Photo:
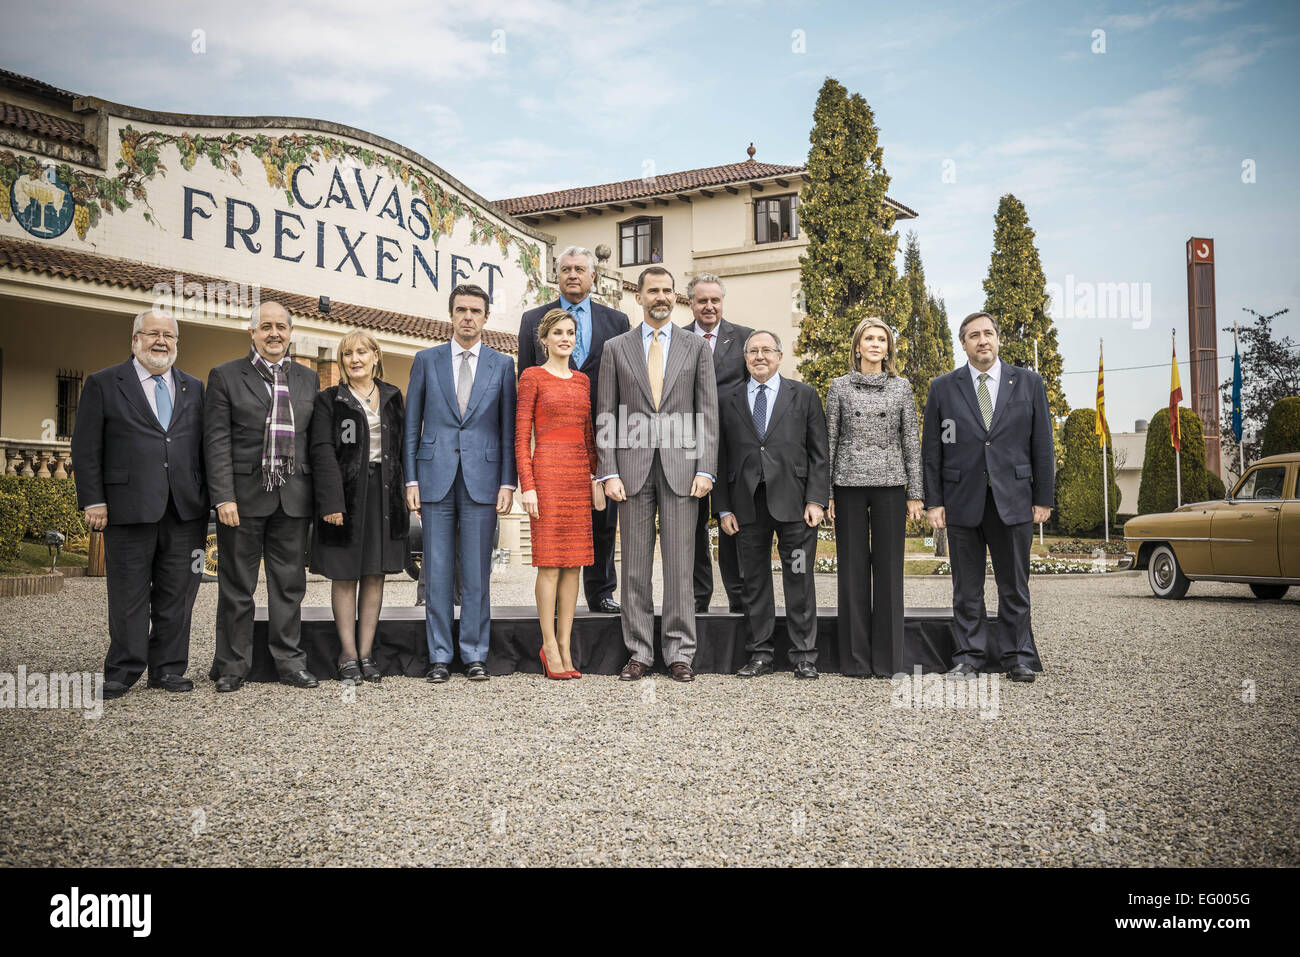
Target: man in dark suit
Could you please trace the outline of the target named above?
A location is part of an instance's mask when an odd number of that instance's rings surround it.
[[[719,277],[710,273],[699,273],[688,282],[685,292],[695,320],[684,328],[703,338],[711,348],[719,398],[747,378],[744,344],[753,329],[733,324],[723,318],[725,286]],[[708,526],[715,490],[710,497],[701,500],[695,539],[694,591],[696,612],[707,613],[712,598],[714,585],[709,543]],[[718,535],[718,562],[730,612],[743,612],[742,574],[737,555],[735,537],[726,535]]]
[[[319,683],[306,668],[306,657],[300,643],[301,604],[306,587],[306,545],[314,502],[309,459],[310,423],[319,386],[317,374],[288,357],[293,320],[282,304],[264,300],[253,311],[249,326],[252,345],[248,355],[216,367],[209,373],[205,420],[205,454],[212,504],[217,508],[219,561],[215,657],[211,672],[219,692],[238,691],[251,669],[255,589],[260,561],[265,563],[268,597],[268,645],[282,683],[312,689]]]
[[[1033,682],[1035,675],[1030,666],[1037,656],[1032,633],[1028,579],[1033,523],[1048,521],[1054,497],[1054,452],[1051,419],[1043,380],[1033,371],[1000,363],[999,330],[994,317],[980,311],[964,318],[958,336],[970,363],[932,381],[925,410],[922,446],[925,503],[931,528],[948,528],[954,598],[954,664],[947,677],[968,679],[980,671],[1005,671],[1012,681]],[[991,555],[999,600],[998,615],[1005,639],[991,646],[985,625],[985,550]]]
[[[713,492],[723,533],[736,538],[743,577],[744,605],[750,632],[748,663],[736,673],[741,677],[755,677],[773,671],[775,611],[770,557],[774,532],[781,561],[791,661],[798,679],[816,679],[816,598],[814,577],[818,528],[829,500],[828,440],[824,411],[816,391],[806,384],[783,378],[777,373],[783,353],[777,335],[761,330],[748,336],[743,348],[749,377],[720,396],[719,480]]]
[[[570,361],[571,367],[581,371],[590,379],[592,414],[596,412],[600,365],[605,342],[631,329],[628,315],[592,300],[590,294],[596,274],[595,254],[585,248],[571,245],[559,255],[556,269],[561,298],[523,313],[518,339],[517,379],[527,367],[543,364],[546,358],[539,350],[537,331],[541,318],[552,309],[561,307],[575,316],[578,335]],[[588,606],[592,612],[618,614],[621,609],[613,597],[617,583],[614,555],[618,508],[608,502],[605,509],[592,511],[594,563],[584,569],[584,589]]]
[[[71,447],[77,493],[88,527],[104,533],[110,642],[105,664],[104,699],[121,697],[148,667],[148,686],[178,692],[192,691],[193,683],[186,677],[192,609],[201,577],[207,506],[202,448],[204,390],[201,381],[175,368],[180,330],[173,317],[163,311],[147,311],[135,317],[131,336],[132,359],[90,375],[80,396]]]

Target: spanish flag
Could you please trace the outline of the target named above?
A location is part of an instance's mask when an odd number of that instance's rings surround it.
[[[1169,421],[1171,444],[1176,450],[1181,451],[1178,408],[1183,396],[1181,387],[1175,346],[1172,353],[1171,374],[1171,387],[1169,403]]]
[[[1105,416],[1104,403],[1104,369],[1103,352],[1099,344],[1099,366],[1096,396],[1096,408],[1095,431],[1099,441],[1099,445],[1104,449],[1106,442],[1106,435],[1108,428]]]

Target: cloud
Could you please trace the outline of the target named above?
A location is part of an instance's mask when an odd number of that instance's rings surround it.
[[[1195,0],[1195,2],[1165,4],[1145,12],[1118,14],[1105,17],[1101,22],[1102,26],[1124,32],[1130,32],[1148,27],[1162,20],[1173,20],[1187,22],[1196,22],[1240,8],[1244,3],[1230,0]]]

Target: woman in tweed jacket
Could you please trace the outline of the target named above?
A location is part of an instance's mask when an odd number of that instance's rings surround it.
[[[842,673],[859,677],[888,677],[903,669],[903,571],[905,520],[923,516],[922,472],[917,418],[911,384],[895,371],[896,350],[892,330],[879,318],[866,318],[854,330],[850,373],[831,382],[826,404],[833,497],[827,511],[836,529],[838,580],[838,639]]]

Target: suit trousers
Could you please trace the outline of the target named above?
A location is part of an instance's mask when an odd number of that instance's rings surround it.
[[[735,538],[743,573],[743,602],[749,630],[748,653],[771,664],[774,656],[773,637],[775,625],[775,612],[771,554],[772,538],[775,533],[781,564],[788,637],[791,645],[789,656],[792,665],[804,661],[815,663],[817,652],[816,592],[814,575],[817,543],[816,530],[802,521],[780,522],[770,515],[767,505],[765,483],[760,483],[755,492],[755,522],[741,525]]]
[[[1030,613],[1029,563],[1033,532],[1033,521],[1008,525],[1000,519],[991,487],[987,492],[981,524],[974,526],[948,525],[953,587],[954,634],[953,664],[966,663],[975,668],[1006,669],[1018,664],[1029,666],[1035,654]],[[986,547],[992,561],[998,596],[998,619],[1007,639],[1001,662],[990,660],[984,595]]]
[[[707,610],[714,592],[713,571],[709,545],[709,520],[712,504],[711,495],[701,499],[695,535],[694,564],[693,578],[695,603],[697,608]],[[719,528],[718,541],[718,563],[729,609],[734,611],[743,607],[742,579],[743,575],[737,551],[737,536],[726,535]]]
[[[219,552],[215,658],[212,671],[218,676],[231,675],[246,678],[251,670],[255,603],[259,561],[265,564],[268,604],[268,647],[280,676],[306,669],[306,656],[301,646],[301,605],[306,589],[306,550],[311,518],[287,516],[279,504],[270,516],[240,516],[239,525],[232,527],[218,521],[216,526]]]
[[[117,525],[109,524],[104,531],[110,643],[104,666],[105,680],[133,686],[147,667],[151,677],[183,675],[187,669],[193,605],[201,579],[206,517],[182,521],[170,496],[164,514],[158,522]]]
[[[692,578],[694,559],[694,531],[698,513],[698,500],[691,496],[679,496],[671,489],[663,471],[660,455],[656,450],[645,484],[618,507],[622,529],[623,583],[621,615],[624,639],[631,656],[646,665],[654,664],[653,564],[657,514],[663,581],[662,626],[664,664],[693,663],[696,641]]]
[[[497,523],[495,504],[476,503],[467,491],[462,470],[458,468],[455,480],[444,498],[436,502],[423,502],[421,510],[426,578],[426,638],[431,663],[450,664],[454,655],[452,635],[454,570],[458,562],[461,584],[459,638],[460,656],[463,663],[486,661],[489,648],[491,616],[490,584],[491,560]]]
[[[838,597],[837,638],[843,675],[889,677],[902,669],[904,634],[903,564],[906,514],[906,491],[904,486],[834,486]]]
[[[593,550],[593,563],[583,569],[584,592],[589,609],[594,610],[604,599],[613,597],[617,584],[614,556],[618,509],[609,502],[604,510],[592,510]]]

